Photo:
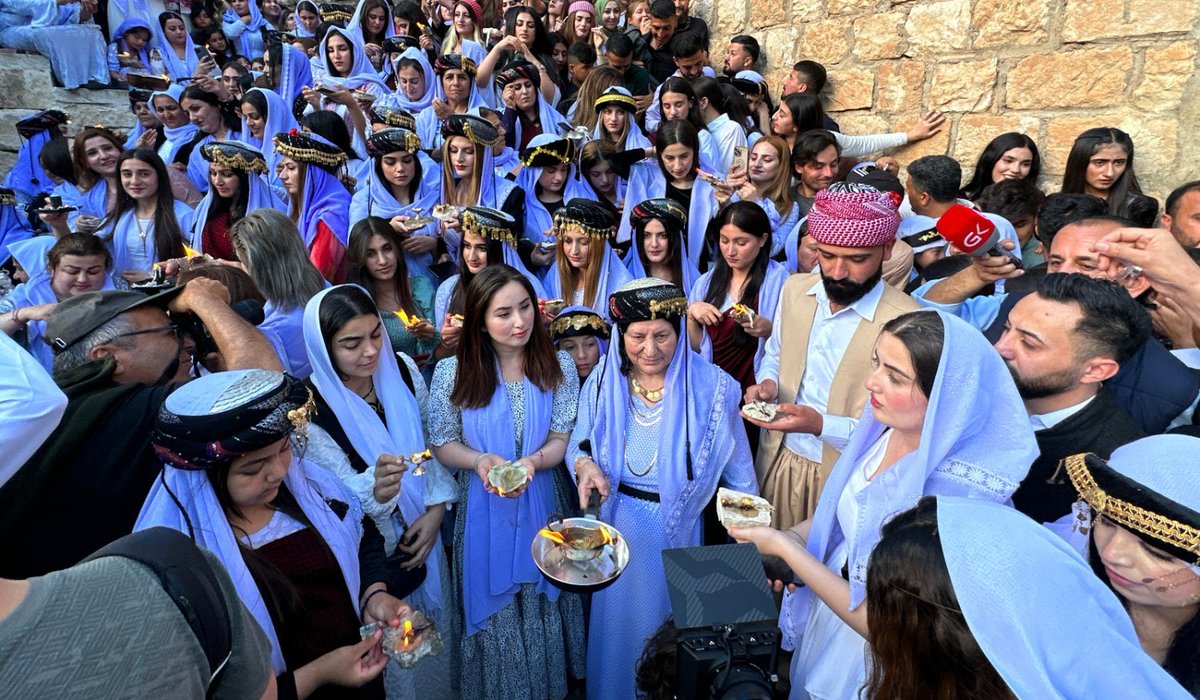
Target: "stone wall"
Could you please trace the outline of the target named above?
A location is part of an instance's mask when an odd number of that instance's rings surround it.
[[[924,110],[947,111],[949,127],[932,139],[896,152],[902,163],[933,152],[958,158],[968,175],[985,143],[1005,130],[1028,133],[1042,149],[1045,189],[1057,191],[1073,138],[1089,127],[1114,125],[1128,132],[1135,140],[1137,169],[1144,188],[1161,199],[1174,185],[1200,177],[1200,77],[1194,77],[1200,36],[1200,0],[696,0],[696,15],[709,17],[713,32],[713,61],[721,60],[728,38],[743,32],[757,37],[765,53],[764,71],[775,95],[792,63],[805,58],[822,62],[830,72],[827,107],[848,134],[901,130]]]
[[[71,91],[53,86],[49,61],[41,55],[6,52],[0,53],[0,173],[7,173],[15,161],[21,141],[13,125],[20,119],[42,109],[57,108],[67,112],[71,119],[70,130],[73,134],[85,127],[99,124],[121,131],[127,130],[133,123],[126,92],[122,90],[106,90],[94,91],[83,89]]]

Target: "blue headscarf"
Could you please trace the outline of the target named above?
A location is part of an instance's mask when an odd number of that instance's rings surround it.
[[[259,209],[270,208],[285,214],[288,212],[288,205],[276,196],[262,175],[254,172],[246,172],[245,176],[248,187],[245,210],[247,214]],[[216,196],[216,189],[211,187],[197,206],[192,217],[191,238],[191,247],[199,253],[203,253],[203,231],[208,222],[212,205]]]
[[[280,156],[275,149],[273,140],[276,134],[288,132],[300,128],[290,108],[276,92],[263,88],[253,88],[246,93],[260,93],[268,104],[262,140],[253,137],[248,126],[244,125],[239,138],[244,143],[262,151],[267,167],[267,171],[273,178]]]
[[[55,236],[38,236],[10,244],[9,251],[29,276],[29,281],[16,286],[6,299],[17,308],[60,302],[51,285],[52,277],[48,267],[47,254],[56,242]],[[52,372],[54,353],[52,348],[44,339],[46,321],[32,320],[26,326],[26,349],[48,372]],[[114,289],[111,275],[106,271],[101,289],[109,290]]]
[[[648,199],[666,197],[667,182],[656,161],[637,163],[632,167],[624,198],[624,205],[616,236],[616,242],[630,241],[631,231],[630,217],[633,206]],[[684,250],[692,265],[698,267],[708,224],[720,209],[714,197],[712,186],[698,176],[693,184],[689,205]]]
[[[33,238],[33,232],[28,227],[27,222],[23,222],[17,213],[15,203],[6,200],[5,196],[0,194],[0,265],[5,264],[12,256],[9,246]],[[48,237],[52,243],[54,237]]]
[[[26,202],[32,200],[36,195],[53,187],[53,183],[41,166],[39,159],[40,154],[45,145],[51,141],[59,127],[56,125],[35,134],[21,144],[16,161],[3,181],[3,186],[14,190]],[[57,137],[62,138],[61,133]]]
[[[373,475],[375,462],[382,453],[404,456],[425,451],[426,442],[422,428],[422,415],[416,398],[403,382],[395,355],[386,344],[380,355],[373,383],[386,417],[386,425],[371,406],[343,383],[331,358],[320,328],[320,310],[324,297],[335,289],[353,285],[341,285],[323,290],[309,300],[304,310],[303,329],[307,357],[312,369],[310,379],[344,430],[355,451]],[[431,474],[415,475],[405,474],[403,487],[393,501],[398,507],[404,523],[410,526],[427,511],[424,495]],[[440,557],[431,555],[426,561],[428,575],[422,589],[434,608],[424,610],[439,617],[445,606],[441,585]],[[434,461],[428,469],[444,469]],[[440,536],[435,546],[441,547]]]
[[[364,90],[381,97],[392,92],[384,80],[373,67],[368,59],[361,39],[349,30],[334,26],[329,29],[320,45],[318,57],[325,70],[318,83],[354,90]],[[328,57],[327,47],[330,37],[336,34],[342,36],[350,45],[353,55],[353,62],[347,76],[337,78],[333,74],[333,67]]]
[[[1025,408],[1003,360],[978,330],[955,316],[941,312],[923,311],[938,314],[944,326],[944,341],[934,384],[929,396],[919,447],[877,476],[858,497],[860,512],[858,531],[848,553],[850,609],[857,608],[864,600],[868,559],[879,540],[881,526],[896,514],[912,507],[925,495],[962,495],[1003,503],[1008,501],[1039,452]],[[875,419],[869,403],[826,483],[812,521],[807,550],[825,564],[845,537],[837,519],[838,502],[853,472],[887,428]],[[791,596],[784,618],[803,626],[812,597],[812,590],[804,587]]]
[[[441,199],[440,180],[440,166],[422,152],[413,154],[420,164],[422,172],[411,202],[408,206],[400,204],[395,198],[388,183],[378,176],[375,165],[377,159],[368,160],[368,169],[365,182],[359,182],[359,188],[354,194],[351,205],[350,220],[355,223],[370,215],[388,219],[398,216],[418,216],[416,209],[421,208],[420,216],[427,216]],[[410,276],[425,275],[433,261],[431,252],[414,255],[404,253]],[[435,223],[410,232],[410,235],[437,236]]]
[[[303,196],[300,203],[298,227],[307,248],[311,248],[317,236],[319,223],[324,223],[334,234],[343,246],[347,246],[350,226],[349,213],[351,202],[351,194],[338,175],[322,166],[309,163],[305,165]],[[329,141],[314,133],[308,133],[308,137],[316,141],[333,146]]]
[[[1115,595],[1097,578],[1087,563],[1051,532],[1010,507],[969,498],[939,497],[937,505],[939,535],[946,566],[960,609],[976,642],[1009,688],[1020,698],[1079,700],[1107,697],[1191,698],[1141,647],[1129,616]]]
[[[249,11],[250,23],[244,23],[241,18],[232,7],[225,12],[222,19],[224,24],[235,24],[245,26],[237,37],[238,51],[240,55],[251,59],[260,57],[262,53],[263,42],[261,32],[263,28],[272,29],[271,25],[262,15],[256,0],[248,0],[247,4]]]
[[[359,0],[354,12],[349,22],[346,26],[346,29],[355,35],[360,45],[364,45],[367,43],[362,28],[362,23],[365,18],[363,14],[365,0]],[[392,4],[387,0],[383,0],[387,14],[385,22],[385,39],[390,38],[395,36],[395,31],[394,24],[392,20]]]
[[[179,58],[167,39],[161,24],[163,15],[169,15],[182,21],[182,16],[176,12],[168,11],[159,15],[160,22],[151,25],[151,29],[154,35],[154,43],[170,76],[177,80],[192,77],[199,62],[195,54],[195,45],[190,33],[186,31],[186,22],[185,25],[185,41],[184,58]],[[252,0],[251,5],[255,4]]]
[[[175,161],[176,156],[180,150],[194,139],[200,130],[190,120],[180,127],[167,127],[164,123],[163,132],[165,140],[157,153],[168,166]],[[150,107],[154,111],[154,100],[160,96],[168,98],[178,104],[182,96],[184,89],[182,85],[176,83],[169,86],[166,90],[152,92],[150,99]]]
[[[663,411],[662,424],[673,429],[658,431],[657,474],[664,529],[668,547],[694,546],[691,536],[702,512],[717,488],[722,472],[711,463],[710,458],[716,442],[733,439],[731,435],[719,435],[708,427],[725,424],[713,416],[725,411],[726,400],[718,394],[718,389],[738,391],[737,387],[722,370],[693,352],[687,339],[686,320],[682,316],[676,324],[678,341],[666,375],[662,399]],[[588,378],[580,400],[592,404],[595,421],[590,436],[578,436],[591,441],[594,460],[609,480],[611,490],[614,494],[625,473],[626,434],[630,397],[628,383],[621,371],[622,330],[614,323],[607,352]],[[610,499],[602,505],[601,519],[611,521],[615,499]],[[746,481],[753,485],[752,465],[744,465]]]
[[[140,17],[127,17],[112,33],[111,37],[113,42],[124,46],[125,50],[130,50],[123,36],[128,32],[135,29],[145,29],[150,36],[150,41],[141,49],[137,53],[137,58],[149,71],[152,63],[150,55],[150,51],[154,45],[153,40],[154,32],[149,22]]]
[[[426,87],[424,94],[417,100],[409,100],[399,87],[389,97],[395,105],[413,114],[417,114],[431,106],[437,88],[440,84],[424,51],[416,47],[409,47],[403,51],[392,65],[392,73],[398,73],[396,66],[400,60],[411,59],[420,64]]]
[[[317,16],[318,20],[318,26],[323,21],[318,4],[312,0],[301,0],[296,6],[296,17],[294,34],[298,37],[313,37],[314,34],[304,28],[298,17],[298,12],[302,9],[307,8]]]
[[[536,195],[536,187],[545,168],[538,166],[522,167],[515,182],[525,192],[525,222],[524,239],[534,243],[539,243],[546,240],[547,234],[553,227],[553,217]],[[562,197],[563,205],[575,198],[595,200],[594,194],[579,177],[576,165],[572,161],[564,186]],[[532,149],[543,145],[561,140],[561,136],[543,133],[531,138],[527,148]]]
[[[297,98],[301,96],[305,86],[312,86],[314,82],[309,59],[303,52],[290,45],[280,45],[282,52],[279,63],[280,78],[275,92],[282,98],[290,114]]]

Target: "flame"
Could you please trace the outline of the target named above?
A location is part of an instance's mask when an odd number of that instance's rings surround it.
[[[546,528],[542,528],[538,533],[538,535],[545,537],[549,539],[557,544],[561,545],[565,545],[565,538],[559,533]]]
[[[397,317],[409,328],[414,327],[424,320],[415,315],[409,316],[402,308],[394,312]]]
[[[600,531],[602,538],[602,546],[605,545],[614,544],[615,540],[612,535],[609,529],[605,527],[601,527]]]
[[[409,647],[412,643],[414,635],[413,630],[413,626],[411,620],[405,620],[404,624],[404,628],[402,636],[402,643],[405,648]]]
[[[197,257],[202,254],[191,248],[185,244],[184,247],[186,257],[189,258]]]

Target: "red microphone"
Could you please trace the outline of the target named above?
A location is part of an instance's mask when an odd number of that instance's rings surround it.
[[[972,208],[957,203],[946,211],[936,222],[936,229],[942,237],[957,249],[969,255],[980,257],[991,256],[1005,257],[1019,269],[1024,268],[1021,259],[1012,252],[1002,246],[1003,236],[997,231],[993,222]]]

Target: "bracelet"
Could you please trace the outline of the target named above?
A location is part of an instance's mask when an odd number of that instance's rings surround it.
[[[475,458],[472,469],[477,469],[480,463],[484,457],[488,456],[488,453],[482,452]]]
[[[21,319],[20,321],[19,314],[20,308],[14,308],[11,314],[11,319],[15,324],[19,325],[23,325]]]
[[[386,592],[386,587],[377,589],[368,594],[361,604],[360,609],[365,611],[370,600],[373,596],[377,594],[382,592]]]

